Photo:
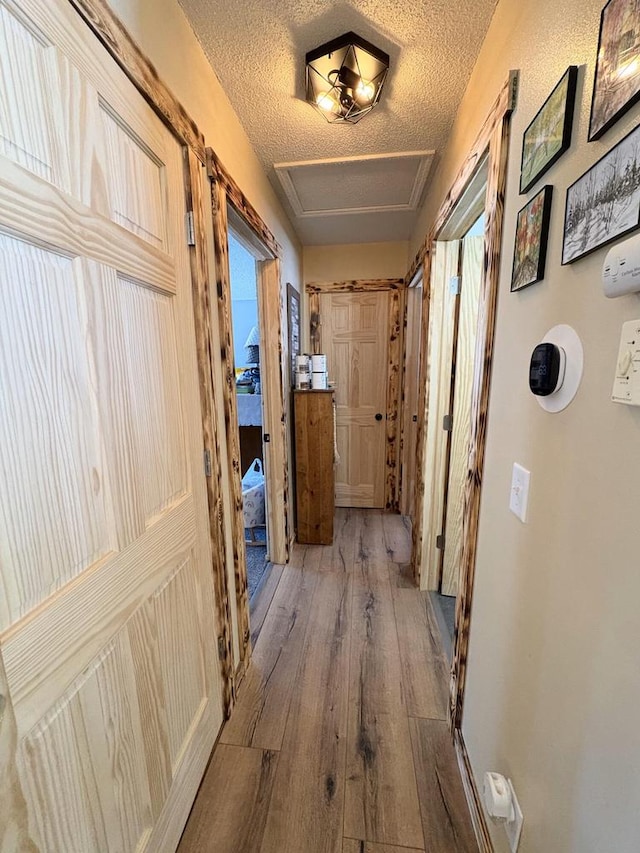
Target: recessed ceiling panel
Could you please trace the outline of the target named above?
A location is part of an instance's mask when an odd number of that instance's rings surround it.
[[[433,151],[419,151],[379,155],[275,164],[274,169],[297,217],[311,217],[358,213],[409,211],[416,210],[421,198],[433,158]]]

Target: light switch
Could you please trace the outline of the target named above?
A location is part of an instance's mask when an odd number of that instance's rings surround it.
[[[530,479],[530,472],[515,462],[513,467],[509,507],[512,512],[524,523],[526,519]]]

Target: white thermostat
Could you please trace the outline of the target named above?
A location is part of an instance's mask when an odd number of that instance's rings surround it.
[[[640,320],[632,320],[623,324],[615,375],[612,397],[614,402],[630,405],[640,405]]]

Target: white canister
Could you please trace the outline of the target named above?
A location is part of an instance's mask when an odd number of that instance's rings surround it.
[[[326,354],[311,355],[311,368],[312,372],[316,373],[326,373],[327,369]]]
[[[296,355],[296,368],[297,372],[304,373],[310,373],[310,357],[305,354],[301,355]]]
[[[315,372],[315,371],[311,373],[311,388],[314,390],[327,390],[327,372]]]

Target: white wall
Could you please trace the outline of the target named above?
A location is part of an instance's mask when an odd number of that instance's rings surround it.
[[[489,768],[511,776],[526,818],[520,853],[635,853],[640,847],[640,731],[636,721],[640,697],[638,650],[640,643],[640,527],[638,520],[640,469],[640,411],[610,403],[621,323],[640,316],[640,296],[634,295],[610,301],[603,297],[599,280],[606,249],[566,267],[560,267],[565,189],[640,120],[640,107],[636,107],[597,143],[586,142],[602,0],[500,0],[411,245],[414,254],[511,67],[521,69],[519,105],[513,118],[494,363],[463,731],[477,779]],[[523,131],[569,64],[581,65],[572,148],[540,182],[555,185],[546,279],[518,294],[509,293],[516,213],[527,199],[517,193]],[[576,400],[563,414],[549,415],[540,408],[526,386],[530,350],[551,326],[561,322],[573,325],[584,342],[585,375]],[[532,471],[528,522],[525,526],[507,511],[512,462],[518,461]],[[508,850],[503,829],[493,831],[497,851]]]

